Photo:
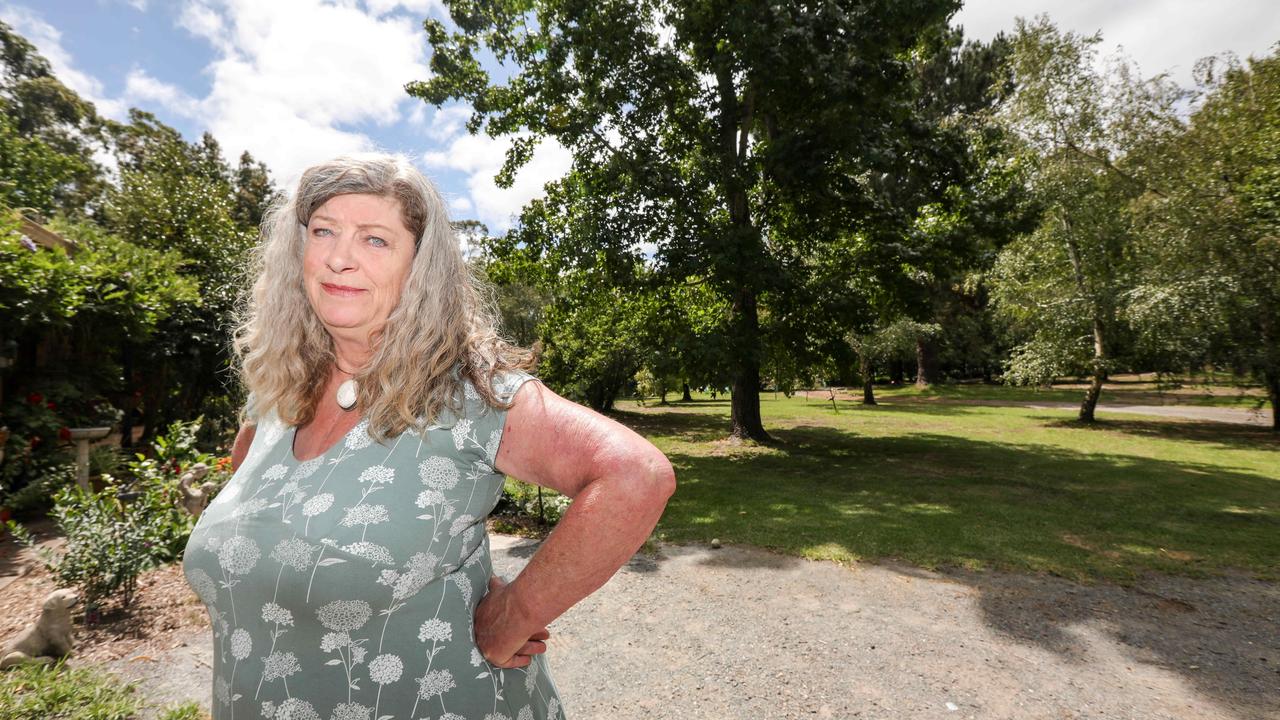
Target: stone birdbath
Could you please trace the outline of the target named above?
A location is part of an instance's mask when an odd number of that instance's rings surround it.
[[[77,483],[83,490],[91,491],[88,480],[89,474],[89,451],[91,442],[105,438],[111,431],[110,426],[101,427],[69,428],[70,440],[76,444],[77,452],[76,462],[77,466]]]

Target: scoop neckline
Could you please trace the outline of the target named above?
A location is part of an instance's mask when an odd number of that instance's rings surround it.
[[[361,415],[354,426],[349,429],[329,446],[324,449],[320,454],[307,459],[300,459],[296,452],[296,436],[300,426],[295,425],[290,427],[289,448],[289,453],[290,457],[294,462],[299,464],[311,462],[326,457],[336,448],[341,444],[344,444],[351,432],[360,426],[366,420],[365,416]]]

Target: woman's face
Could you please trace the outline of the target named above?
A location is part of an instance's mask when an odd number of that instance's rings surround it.
[[[303,265],[305,287],[312,308],[332,336],[365,344],[372,331],[380,329],[398,302],[415,254],[414,238],[401,219],[400,203],[395,199],[369,194],[346,194],[333,197],[314,211],[307,226]]]

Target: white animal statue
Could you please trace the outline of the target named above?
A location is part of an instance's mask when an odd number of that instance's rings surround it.
[[[79,600],[78,593],[72,589],[58,589],[47,595],[38,619],[6,642],[0,654],[0,669],[26,663],[51,663],[57,658],[69,655],[73,649],[71,610]]]
[[[198,517],[209,502],[212,494],[218,486],[215,482],[209,481],[196,485],[209,473],[209,467],[203,463],[196,463],[179,478],[179,486],[183,496],[182,503],[184,508],[193,516]]]

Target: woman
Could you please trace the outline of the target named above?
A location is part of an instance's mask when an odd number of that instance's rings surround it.
[[[649,536],[675,486],[671,466],[657,449],[626,427],[561,398],[528,375],[529,354],[500,340],[467,270],[437,191],[407,161],[396,156],[337,158],[305,171],[294,194],[274,208],[264,227],[252,290],[236,339],[242,378],[252,397],[233,452],[237,472],[203,514],[188,544],[183,564],[188,581],[207,606],[215,632],[213,718],[365,720],[420,718],[515,720],[564,717],[544,659],[549,623],[606,581]],[[576,500],[550,536],[510,585],[492,575],[484,522],[501,493],[503,473],[554,489]]]

